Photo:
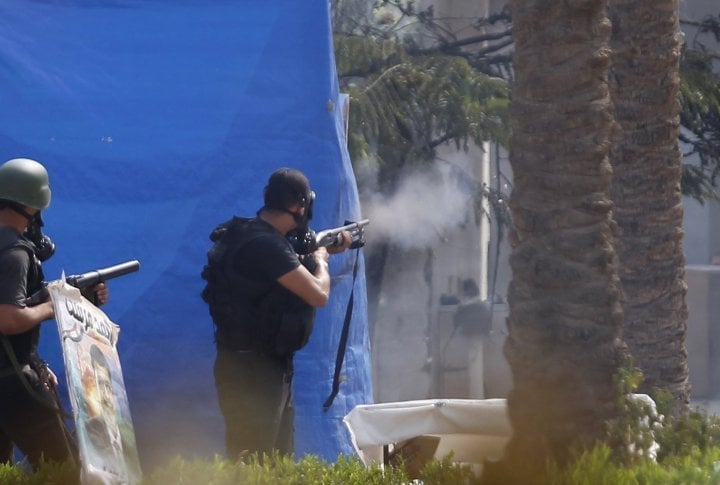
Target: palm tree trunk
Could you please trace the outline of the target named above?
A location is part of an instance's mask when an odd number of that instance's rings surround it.
[[[672,394],[674,413],[688,410],[690,390],[685,342],[687,316],[682,239],[683,210],[681,194],[682,157],[678,147],[680,106],[678,98],[681,37],[678,16],[678,0],[610,0],[610,13],[613,25],[613,65],[610,79],[616,119],[622,130],[610,153],[615,175],[611,197],[615,205],[614,218],[620,229],[616,242],[623,291],[624,337],[636,365],[645,376],[639,391],[654,394],[658,389]]]
[[[564,463],[573,445],[590,445],[605,437],[605,423],[618,416],[619,387],[613,377],[624,363],[625,349],[620,337],[622,316],[609,196],[612,174],[608,158],[613,123],[608,83],[610,23],[605,15],[607,0],[510,0],[514,27],[516,80],[512,90],[512,135],[510,156],[514,177],[514,188],[510,202],[514,225],[513,246],[510,262],[513,276],[509,289],[509,335],[504,349],[513,373],[514,388],[508,398],[508,408],[514,432],[505,454],[506,463],[544,462],[547,457]]]

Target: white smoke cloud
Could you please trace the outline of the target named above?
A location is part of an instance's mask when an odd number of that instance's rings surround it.
[[[444,237],[446,232],[457,227],[468,220],[468,214],[473,212],[474,199],[473,186],[467,175],[464,179],[449,168],[444,166],[433,170],[409,173],[401,178],[401,182],[394,195],[389,197],[378,194],[371,195],[364,202],[363,211],[370,220],[367,236],[369,241],[378,238],[382,238],[407,249],[428,247],[436,243]]]

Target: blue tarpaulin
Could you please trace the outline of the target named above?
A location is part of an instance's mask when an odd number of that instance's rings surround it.
[[[355,181],[345,146],[342,98],[338,91],[327,0],[212,0],[4,0],[0,5],[0,158],[32,157],[49,169],[54,199],[45,214],[45,232],[52,237],[59,250],[44,266],[47,279],[79,273],[133,259],[141,261],[141,271],[110,281],[111,300],[103,309],[122,328],[118,347],[144,471],[176,455],[206,457],[224,453],[223,425],[214,390],[212,324],[200,293],[204,283],[199,276],[210,245],[208,235],[214,226],[234,215],[252,216],[262,204],[262,190],[271,172],[282,165],[298,168],[307,174],[317,195],[313,228],[318,230],[361,218]],[[363,254],[352,251],[331,257],[333,286],[330,304],[319,311],[310,343],[296,357],[294,393],[296,408],[296,454],[313,453],[330,460],[353,451],[341,418],[356,405],[372,401]],[[340,393],[327,413],[321,407],[331,388],[336,351],[352,283],[352,262],[360,256],[360,270],[354,286],[355,304]],[[61,373],[60,347],[55,327],[45,323],[40,353]]]

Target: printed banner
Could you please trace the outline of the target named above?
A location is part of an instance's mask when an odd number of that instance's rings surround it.
[[[81,480],[83,484],[136,484],[141,482],[141,475],[134,432],[119,359],[116,348],[119,331],[119,327],[109,319],[105,313],[82,296],[79,289],[66,284],[64,274],[61,279],[49,283],[48,288],[54,307],[61,340],[69,393],[75,424],[81,464]]]

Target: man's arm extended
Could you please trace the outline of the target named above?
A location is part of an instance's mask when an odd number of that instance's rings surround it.
[[[22,333],[33,328],[41,323],[54,317],[54,311],[51,300],[47,301],[32,307],[26,307],[10,304],[0,304],[0,333],[9,335]]]
[[[317,264],[314,275],[302,265],[287,273],[278,278],[278,282],[286,288],[296,294],[312,307],[321,307],[326,305],[329,299],[330,287],[331,282],[328,267],[328,259],[329,255],[325,247],[321,247],[314,253]]]

